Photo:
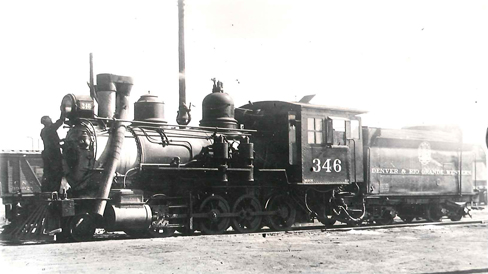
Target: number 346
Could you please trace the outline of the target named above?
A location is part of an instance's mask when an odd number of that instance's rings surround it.
[[[314,172],[319,172],[323,170],[324,170],[329,173],[334,171],[335,172],[340,172],[342,169],[341,163],[342,163],[340,159],[326,159],[324,163],[322,164],[320,159],[316,158],[312,160],[313,165],[312,170]]]

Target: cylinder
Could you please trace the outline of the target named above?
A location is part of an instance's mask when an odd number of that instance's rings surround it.
[[[109,231],[125,230],[129,229],[136,230],[146,230],[150,227],[152,219],[152,213],[150,207],[147,205],[140,205],[133,207],[119,207],[112,205],[107,205],[105,209],[104,218],[105,224],[105,228]]]

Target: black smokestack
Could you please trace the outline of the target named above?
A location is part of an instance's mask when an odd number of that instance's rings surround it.
[[[186,93],[185,70],[185,57],[184,34],[184,0],[178,0],[178,25],[179,29],[178,34],[179,66],[179,108],[176,120],[179,125],[187,125],[191,121],[190,110],[186,104]]]

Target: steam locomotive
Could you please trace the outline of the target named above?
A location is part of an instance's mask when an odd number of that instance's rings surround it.
[[[353,225],[369,222],[389,225],[397,215],[408,223],[417,217],[437,222],[444,216],[457,221],[469,213],[466,205],[478,197],[473,184],[476,179],[472,169],[477,157],[472,147],[463,143],[460,131],[428,127],[393,129],[362,127],[360,115],[365,111],[310,104],[307,97],[298,102],[270,101],[253,102],[236,108],[230,95],[224,92],[222,83],[214,80],[212,91],[202,102],[202,119],[198,127],[187,124],[191,117],[185,105],[180,105],[179,119],[187,121],[173,126],[165,120],[163,103],[153,94],[143,95],[134,105],[134,119],[129,121],[129,97],[133,83],[132,78],[108,74],[99,74],[92,96],[67,94],[62,100],[61,110],[66,118],[65,124],[69,129],[62,145],[65,177],[71,187],[68,192],[31,193],[13,192],[3,186],[3,199],[10,224],[3,232],[19,239],[45,235],[56,235],[56,239],[83,241],[92,238],[97,228],[113,231],[123,231],[134,237],[170,236],[176,233],[191,234],[197,231],[207,234],[220,234],[230,228],[239,233],[255,232],[266,226],[273,230],[287,230],[297,223],[319,221],[328,227],[338,221]],[[9,168],[5,160],[1,168]],[[99,103],[95,116],[95,101]]]

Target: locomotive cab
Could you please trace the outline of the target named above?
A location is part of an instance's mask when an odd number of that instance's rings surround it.
[[[358,115],[365,112],[351,109],[329,107],[297,102],[265,101],[263,102],[256,102],[242,106],[236,113],[237,120],[247,128],[252,128],[258,131],[254,138],[256,153],[255,166],[262,170],[276,169],[286,167],[286,176],[289,183],[301,185],[347,185],[353,182],[359,182],[363,180],[363,172],[361,130],[361,120]]]

